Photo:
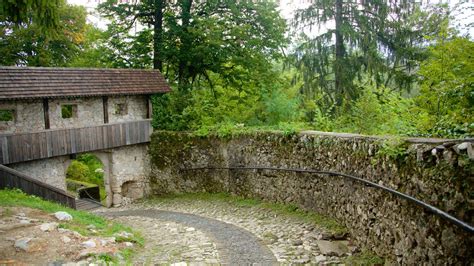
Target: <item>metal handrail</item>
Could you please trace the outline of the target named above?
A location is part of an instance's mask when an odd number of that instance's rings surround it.
[[[432,212],[436,215],[443,218],[456,225],[460,227],[470,233],[474,233],[474,227],[463,221],[431,205],[413,197],[395,190],[373,182],[351,175],[336,172],[332,171],[323,171],[308,169],[283,168],[271,167],[264,167],[255,166],[251,167],[200,167],[181,169],[182,171],[201,170],[267,170],[278,171],[291,172],[306,173],[319,174],[331,176],[340,176],[354,180],[362,183],[368,186],[374,187],[388,192],[406,200],[407,200]]]

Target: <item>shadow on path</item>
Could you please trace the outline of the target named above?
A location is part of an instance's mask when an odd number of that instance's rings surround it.
[[[215,241],[217,246],[221,263],[226,264],[238,265],[259,264],[269,265],[278,264],[272,252],[255,236],[249,232],[237,226],[216,220],[190,214],[175,212],[149,209],[147,210],[132,210],[102,213],[96,214],[114,217],[119,216],[138,216],[152,218],[180,223],[190,227],[193,227],[205,233]]]

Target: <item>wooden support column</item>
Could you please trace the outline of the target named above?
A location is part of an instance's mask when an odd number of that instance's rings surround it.
[[[152,108],[151,97],[152,96],[148,95],[146,97],[146,119],[150,119],[152,115]]]
[[[43,109],[44,117],[45,129],[50,129],[49,109],[49,100],[47,99],[43,99]]]
[[[102,97],[103,101],[103,110],[104,120],[104,124],[108,124],[109,123],[108,110],[108,97],[106,96],[104,96]]]

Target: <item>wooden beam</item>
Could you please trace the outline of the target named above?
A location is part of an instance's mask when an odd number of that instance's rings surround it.
[[[148,95],[146,97],[146,119],[150,119],[152,115],[152,108],[151,97],[152,96]]]
[[[43,109],[44,117],[45,129],[50,129],[49,109],[49,100],[47,99],[43,99]]]
[[[59,156],[74,154],[98,150],[110,149],[127,145],[150,142],[150,134],[151,122],[148,118],[147,120],[139,120],[117,123],[112,123],[89,127],[46,130],[28,133],[0,134],[0,164],[8,164]]]
[[[108,108],[108,98],[109,97],[105,96],[102,98],[103,102],[103,110],[104,120],[104,124],[108,124],[109,123]]]

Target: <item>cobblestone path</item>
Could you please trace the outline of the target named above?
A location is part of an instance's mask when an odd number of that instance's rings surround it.
[[[275,264],[276,260],[271,251],[256,237],[247,231],[234,225],[215,220],[191,214],[149,209],[147,210],[130,210],[108,213],[109,216],[127,216],[144,217],[157,219],[179,223],[188,226],[187,231],[191,231],[198,230],[203,232],[216,242],[218,254],[219,252],[220,261],[214,261],[232,265],[253,265],[251,264],[268,265]],[[209,259],[207,263],[211,262]]]
[[[289,264],[340,264],[359,249],[348,239],[343,239],[339,236],[332,234],[316,225],[288,215],[280,215],[272,210],[255,206],[246,206],[220,200],[180,199],[159,199],[117,208],[97,210],[99,214],[105,215],[140,230],[145,238],[145,247],[135,256],[134,263],[139,264],[157,264],[186,265],[183,263],[228,264],[274,264],[278,263]]]

